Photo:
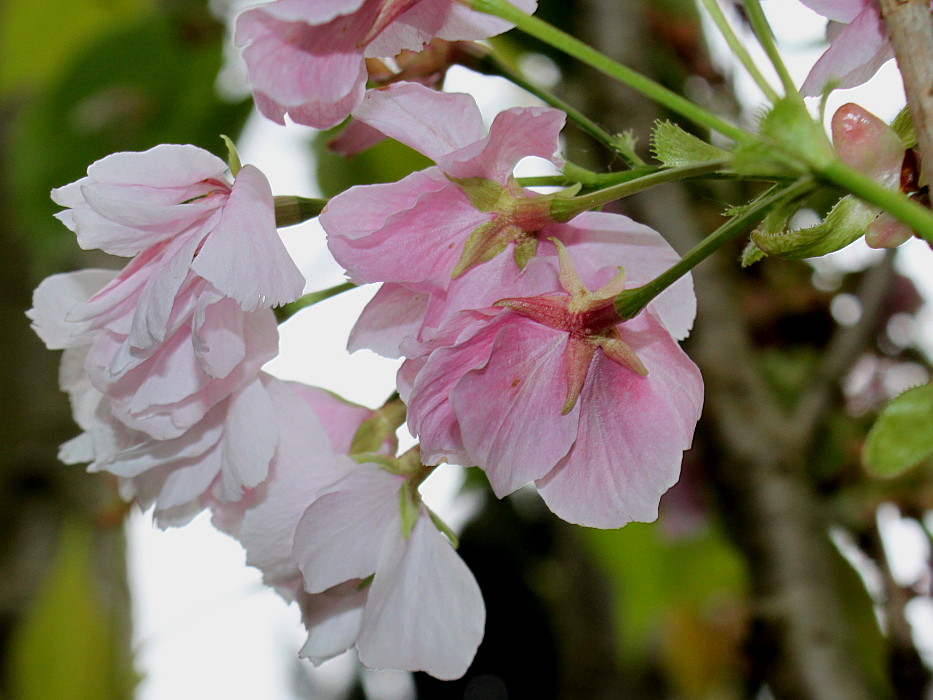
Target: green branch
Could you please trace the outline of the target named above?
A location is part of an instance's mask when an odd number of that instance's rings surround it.
[[[714,160],[681,167],[668,168],[626,181],[583,195],[572,197],[559,197],[554,199],[551,205],[550,214],[555,221],[565,222],[583,212],[661,184],[679,181],[712,173],[721,170],[728,165],[728,159]]]
[[[629,147],[625,140],[610,134],[581,112],[568,103],[542,87],[535,84],[491,52],[479,56],[469,55],[469,60],[461,60],[460,62],[472,69],[485,74],[502,77],[540,99],[547,104],[562,111],[582,130],[614,153],[618,155],[631,167],[643,165],[644,161]]]
[[[358,285],[348,282],[333,287],[304,295],[295,301],[274,309],[277,320],[280,324],[302,309],[316,304],[322,301],[354,288]]]
[[[514,24],[522,31],[552,46],[642,93],[659,104],[705,127],[720,133],[738,143],[748,142],[754,138],[748,132],[730,123],[630,68],[618,63],[573,37],[534,16],[530,16],[504,0],[459,0],[476,11],[500,17]]]
[[[616,313],[623,319],[631,319],[638,315],[653,299],[727,242],[749,230],[776,204],[787,199],[801,197],[815,186],[813,179],[806,177],[787,187],[775,186],[746,206],[686,254],[679,262],[650,282],[640,287],[624,291],[617,296],[614,302]]]
[[[779,99],[778,93],[774,90],[760,71],[742,41],[735,33],[720,6],[718,0],[700,0],[717,27],[733,54],[740,62],[767,98],[773,103]]]

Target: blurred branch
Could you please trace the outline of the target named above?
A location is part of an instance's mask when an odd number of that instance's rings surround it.
[[[738,266],[720,254],[699,265],[694,272],[699,308],[690,350],[703,373],[707,389],[705,416],[696,440],[710,459],[712,482],[733,540],[744,555],[752,582],[755,617],[751,643],[765,642],[747,651],[761,676],[749,679],[749,693],[766,683],[777,698],[817,700],[878,700],[889,693],[874,686],[857,653],[857,635],[840,594],[844,586],[838,568],[839,555],[828,536],[828,521],[808,474],[807,441],[792,438],[791,423],[759,371],[749,329],[733,286]],[[650,71],[665,63],[656,52],[644,51],[645,39],[630,44],[624,40],[629,33],[650,34],[631,19],[636,13],[620,13],[617,0],[592,0],[575,5],[576,32],[583,40],[640,69]],[[633,215],[662,233],[679,251],[687,250],[714,224],[704,219],[684,184],[662,186],[624,203],[637,208]],[[612,129],[632,128],[636,134],[646,134],[658,114],[653,107],[640,102],[623,88],[605,84],[595,88],[591,74],[570,87],[586,112],[611,115],[619,121],[607,125]],[[688,7],[679,20],[677,56],[683,62],[681,76],[702,74],[712,87],[723,83],[709,68],[702,44],[683,40],[700,34],[697,25],[689,36],[682,25],[690,18]],[[828,405],[821,393],[812,408],[823,412]],[[834,362],[845,361],[840,339]],[[664,29],[676,24],[666,10]],[[646,44],[658,49],[661,42],[651,41]],[[726,89],[719,104],[729,100]],[[724,197],[742,196],[734,190]]]
[[[857,323],[849,327],[838,326],[823,354],[822,361],[797,402],[788,428],[794,442],[804,448],[810,445],[816,432],[822,424],[831,405],[837,382],[851,369],[852,365],[870,344],[879,323],[885,301],[888,297],[894,274],[894,250],[889,250],[882,261],[868,270],[861,281],[857,296],[861,309],[861,315]]]
[[[877,564],[881,573],[884,598],[882,602],[888,632],[889,648],[888,666],[897,697],[901,700],[924,700],[926,688],[931,678],[931,672],[925,665],[914,643],[912,627],[907,618],[907,605],[918,593],[909,587],[900,585],[894,578],[877,522],[873,522],[867,535],[868,545],[868,553]]]

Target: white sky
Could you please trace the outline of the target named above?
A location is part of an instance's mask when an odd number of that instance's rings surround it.
[[[185,700],[198,698],[240,700],[293,697],[288,689],[300,688],[302,697],[323,697],[328,687],[339,687],[349,667],[347,657],[327,663],[313,687],[304,675],[309,665],[296,657],[304,636],[296,611],[262,586],[258,572],[245,566],[243,552],[236,542],[212,529],[205,514],[183,529],[162,532],[153,528],[148,517],[136,514],[129,521],[130,571],[134,608],[137,667],[145,674],[137,700]],[[372,291],[361,288],[303,311],[281,327],[281,355],[266,367],[277,376],[323,386],[357,402],[377,407],[394,389],[396,363],[364,351],[349,357],[344,349],[349,330]],[[316,196],[307,140],[311,130],[293,125],[283,128],[254,115],[238,144],[243,162],[257,165],[270,179],[274,193]],[[787,63],[799,84],[821,51],[822,19],[792,0],[771,0],[765,10],[781,9],[773,18],[776,34],[785,43]],[[329,256],[316,221],[282,231],[286,244],[309,281],[308,290],[321,289],[342,282],[342,271]],[[899,74],[890,63],[868,86],[836,93],[831,99],[828,115],[845,102],[856,101],[886,120],[892,118],[903,104]],[[474,92],[488,120],[496,110],[533,100],[503,82],[456,69],[447,83],[448,89]],[[916,241],[901,254],[898,265],[921,282],[927,298],[933,298],[930,248]],[[404,674],[371,674],[370,683],[385,700],[408,697],[410,686]],[[450,489],[442,484],[426,495],[442,512],[450,512]],[[736,81],[741,95],[759,95],[757,87],[737,69]],[[920,605],[914,613],[933,632],[933,607]],[[843,266],[872,253],[858,247],[839,256]],[[933,347],[933,323],[928,305],[923,326]],[[443,470],[447,485],[457,480],[456,467]],[[907,559],[914,561],[923,550],[919,545]],[[897,517],[889,512],[883,516],[897,526]],[[768,67],[759,51],[759,66]],[[933,639],[926,640],[927,649],[933,649]]]

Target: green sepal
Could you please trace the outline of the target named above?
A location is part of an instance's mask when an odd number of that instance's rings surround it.
[[[385,454],[369,452],[371,453],[363,453],[351,454],[350,457],[359,464],[373,464],[386,471],[393,474],[399,474],[398,459],[387,457]]]
[[[868,434],[863,451],[863,462],[870,471],[879,476],[894,477],[917,465],[933,453],[933,384],[928,384],[907,390],[891,401],[882,411]]]
[[[450,527],[432,510],[426,507],[430,518],[439,531],[443,533],[450,541],[455,550],[459,545],[459,539]]]
[[[417,492],[417,488],[413,488],[410,482],[406,482],[399,490],[399,508],[402,532],[404,539],[408,539],[420,513],[421,501],[420,497]]]
[[[822,256],[841,249],[861,237],[877,215],[879,210],[852,196],[845,196],[837,202],[821,223],[816,226],[789,231],[784,227],[779,230],[760,227],[751,233],[751,241],[765,254],[788,259],[798,259]]]
[[[406,415],[406,406],[400,401],[391,401],[375,411],[372,417],[361,423],[352,440],[349,452],[351,455],[365,453],[378,453],[381,447],[387,443],[394,444],[396,430],[404,423]]]
[[[492,259],[501,253],[515,237],[514,227],[494,219],[478,226],[470,235],[464,245],[462,253],[450,276],[455,279],[477,265]]]
[[[749,240],[740,256],[740,265],[744,268],[749,267],[767,257],[767,254],[759,248],[753,241]]]
[[[914,148],[917,144],[917,138],[912,119],[910,114],[909,107],[905,105],[891,123],[891,127],[903,143],[905,148]]]
[[[516,195],[506,187],[492,180],[477,177],[469,178],[456,178],[447,176],[449,180],[460,187],[471,203],[477,210],[485,213],[492,212],[499,212],[507,210],[509,204]]]
[[[621,154],[628,154],[636,164],[642,161],[637,157],[636,150],[638,140],[633,130],[629,129],[614,135],[612,139],[614,150]]]
[[[224,142],[227,148],[228,155],[227,160],[232,176],[236,177],[242,166],[236,147],[232,140],[227,135],[220,135],[220,137]]]
[[[738,146],[733,154],[732,163],[734,170],[741,175],[796,177],[812,171],[818,172],[835,159],[835,153],[821,125],[812,118],[803,102],[797,96],[781,98],[760,120],[759,131],[761,139]]]
[[[703,162],[728,158],[729,154],[724,150],[710,144],[694,135],[687,132],[677,125],[669,121],[657,121],[654,126],[651,137],[651,147],[652,153],[656,159],[668,167],[679,167],[692,165]]]
[[[520,270],[524,270],[528,262],[536,255],[538,243],[538,238],[533,236],[524,236],[519,239],[514,247],[513,254],[515,262]]]
[[[372,574],[361,580],[357,587],[357,591],[362,591],[370,587],[374,580],[376,574]]]

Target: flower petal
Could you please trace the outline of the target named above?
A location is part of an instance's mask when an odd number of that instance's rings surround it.
[[[401,537],[381,555],[363,615],[360,635],[357,644],[361,661],[369,667],[424,671],[440,679],[448,680],[461,677],[470,665],[483,635],[485,623],[485,608],[480,590],[472,574],[423,510],[406,542]]]
[[[247,165],[240,170],[218,224],[204,243],[191,266],[192,270],[210,282],[222,293],[237,300],[245,311],[276,306],[292,301],[301,295],[305,281],[277,234],[271,188],[266,178],[257,168]]]

